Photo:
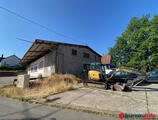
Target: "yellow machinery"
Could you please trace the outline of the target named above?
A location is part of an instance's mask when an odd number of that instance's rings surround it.
[[[140,71],[130,68],[128,68],[122,67],[116,70],[116,71],[114,70],[108,74],[106,76],[105,67],[105,66],[100,63],[91,63],[89,66],[89,67],[86,72],[87,74],[88,72],[88,80],[84,81],[84,83],[91,83],[102,84],[106,87],[104,88],[107,89],[111,88],[113,90],[119,91],[123,91],[129,89],[130,89],[134,86],[138,85],[139,84],[145,80],[146,80],[146,74]]]
[[[89,79],[98,80],[99,80],[103,79],[103,76],[101,72],[94,70],[90,70],[89,73]]]
[[[119,68],[118,71],[122,71],[132,73],[130,72],[134,72],[130,69],[124,68]]]
[[[100,63],[91,63],[89,67],[88,74],[89,81],[90,80],[97,80],[97,81],[101,80],[105,80],[106,75],[105,77],[106,73],[105,69],[104,65],[103,65]],[[126,72],[131,73],[134,71],[128,68],[125,68],[121,67],[120,69],[119,67],[117,71],[122,71]]]
[[[101,80],[105,80],[105,69],[103,65],[99,63],[91,63],[90,66],[90,68],[88,72],[88,79],[91,80],[100,81]]]

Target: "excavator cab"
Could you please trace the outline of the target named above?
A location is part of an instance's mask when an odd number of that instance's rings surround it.
[[[100,63],[91,63],[89,68],[90,68],[88,72],[88,79],[94,81],[104,81],[105,79],[105,67]]]

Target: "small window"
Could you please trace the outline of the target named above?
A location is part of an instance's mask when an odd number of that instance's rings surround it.
[[[37,72],[37,65],[35,65],[34,68],[34,72]]]
[[[39,69],[43,68],[43,62],[42,60],[39,64]]]
[[[96,57],[95,55],[95,62],[97,58]]]
[[[30,71],[31,72],[37,72],[38,67],[36,66],[38,65],[33,65],[35,66],[31,66]]]
[[[89,53],[83,53],[83,57],[85,58],[89,58]]]
[[[31,67],[31,72],[33,72],[33,67]]]
[[[72,50],[72,55],[77,55],[77,50],[73,49]]]

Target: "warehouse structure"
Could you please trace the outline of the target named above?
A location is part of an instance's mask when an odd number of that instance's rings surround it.
[[[79,74],[82,72],[84,64],[88,64],[94,62],[100,62],[101,57],[99,54],[89,47],[84,45],[71,44],[67,43],[56,42],[43,40],[35,40],[35,41],[30,48],[26,53],[22,59],[21,62],[22,64],[26,64],[27,66],[27,71],[31,78],[32,77],[37,77],[40,75],[42,75],[42,77],[46,77],[49,76],[54,73],[62,73],[62,74],[66,73],[75,74]]]

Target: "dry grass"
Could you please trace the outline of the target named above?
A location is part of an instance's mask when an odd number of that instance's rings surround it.
[[[55,94],[66,91],[71,90],[77,85],[77,83],[81,81],[81,79],[73,75],[67,74],[61,75],[63,74],[56,74],[52,76],[44,79],[43,80],[39,80],[32,82],[30,82],[30,88],[25,89],[19,88],[12,86],[7,86],[3,88],[0,88],[0,94],[4,96],[12,97],[17,98],[32,99],[36,99],[46,97],[50,95]]]

